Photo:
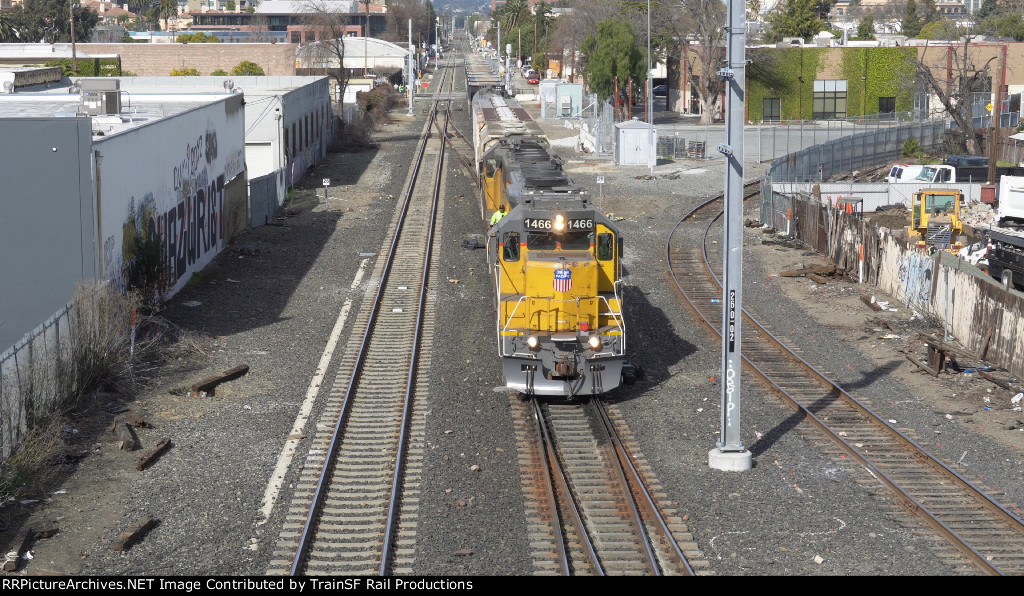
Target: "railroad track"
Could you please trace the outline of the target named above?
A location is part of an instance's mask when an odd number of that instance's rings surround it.
[[[353,329],[366,329],[361,336],[354,332],[343,356],[298,479],[269,574],[354,575],[412,573],[419,484],[421,473],[425,391],[417,390],[417,377],[429,369],[429,351],[420,351],[420,346],[431,344],[433,333],[433,302],[427,291],[434,244],[434,231],[441,226],[443,170],[455,69],[444,68],[436,79],[418,151],[409,174],[406,191],[388,231],[389,249],[378,262],[367,287],[368,304],[361,308]]]
[[[1024,574],[1024,523],[1007,509],[852,396],[799,355],[799,350],[788,346],[744,310],[742,352],[746,370],[762,379],[807,421],[813,424],[838,453],[860,464],[874,480],[889,488],[901,509],[911,513],[943,539],[929,545],[957,571],[998,575]],[[680,221],[669,235],[666,250],[670,272],[679,290],[701,321],[721,340],[722,308],[717,302],[721,297],[721,253],[708,255],[708,235],[721,216],[721,196],[698,207]]]
[[[623,425],[618,413],[598,400],[555,402],[535,399],[523,400],[513,394],[510,401],[516,414],[516,432],[521,456],[534,570],[536,575],[694,575],[708,570],[708,563],[694,542],[685,523],[670,506],[656,481],[642,480],[653,476],[629,435],[621,439],[615,427]]]

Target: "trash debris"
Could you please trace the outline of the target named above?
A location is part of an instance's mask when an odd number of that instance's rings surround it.
[[[1021,402],[1024,397],[1024,392],[1016,394],[1011,400],[1010,400],[1012,404],[1017,404]]]
[[[890,333],[880,336],[879,335],[879,339],[902,339],[902,335]]]
[[[816,564],[822,564],[824,560],[820,555],[815,555],[814,559],[813,559]]]

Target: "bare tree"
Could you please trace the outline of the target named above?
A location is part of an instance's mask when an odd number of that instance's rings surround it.
[[[918,76],[927,91],[936,96],[944,109],[957,124],[963,136],[964,148],[969,154],[982,155],[985,134],[975,128],[973,120],[973,93],[990,93],[992,88],[989,66],[997,57],[992,55],[981,67],[975,65],[970,46],[973,35],[963,35],[961,45],[941,46],[949,49],[941,62],[945,64],[948,58],[949,68],[939,68],[946,72],[946,81],[939,81],[926,60],[926,54],[930,46],[925,46],[918,58],[914,60]],[[998,118],[997,107],[992,117]]]
[[[345,45],[344,40],[346,28],[350,23],[348,16],[339,10],[347,3],[333,2],[329,0],[308,0],[302,7],[304,15],[300,21],[311,30],[317,41],[307,41],[298,48],[297,53],[300,63],[306,67],[322,73],[330,77],[336,90],[335,98],[343,98],[350,76],[350,71],[345,68]]]
[[[720,0],[680,0],[677,5],[676,13],[679,20],[678,26],[682,33],[679,37],[682,41],[684,66],[690,73],[699,72],[699,80],[696,86],[701,107],[701,124],[711,122],[722,98],[723,80],[717,75],[719,63],[724,59],[725,37],[726,5]]]
[[[408,38],[408,24],[411,19],[414,32],[421,32],[429,29],[431,25],[429,24],[426,6],[419,0],[393,0],[388,3],[386,17],[387,26],[385,36],[386,40],[404,45]]]
[[[265,14],[255,13],[250,20],[248,40],[254,43],[269,43],[273,40],[273,36],[270,32],[269,19]]]

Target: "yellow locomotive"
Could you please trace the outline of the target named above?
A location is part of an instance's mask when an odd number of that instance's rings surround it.
[[[621,273],[623,242],[620,229],[593,204],[586,189],[570,181],[536,123],[514,101],[487,91],[474,95],[474,136],[485,211],[488,215],[504,205],[506,213],[491,226],[487,235],[487,256],[495,287],[496,332],[506,386],[525,394],[570,397],[601,394],[618,387],[631,367],[626,363]]]

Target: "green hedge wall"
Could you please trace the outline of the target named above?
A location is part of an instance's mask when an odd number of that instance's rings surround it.
[[[795,48],[789,49],[755,48],[747,51],[747,117],[749,122],[763,121],[763,98],[781,98],[781,120],[811,120],[813,115],[813,85],[829,52],[837,50],[833,48]],[[905,82],[914,79],[916,50],[910,47],[872,48],[841,48],[841,70],[848,83],[848,117],[878,113],[878,97],[896,97],[897,111],[910,111],[913,107],[912,87]]]

